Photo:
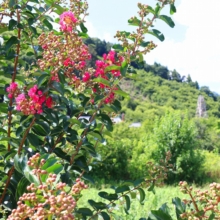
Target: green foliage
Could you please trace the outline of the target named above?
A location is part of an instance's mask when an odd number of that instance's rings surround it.
[[[171,152],[171,158],[169,162],[173,165],[174,174],[169,174],[167,182],[172,183],[184,179],[192,182],[201,180],[200,178],[202,177],[201,168],[203,162],[203,158],[201,154],[198,150],[198,144],[196,138],[196,130],[195,126],[193,122],[189,120],[187,114],[184,115],[179,112],[171,112],[166,114],[162,117],[157,119],[155,125],[154,131],[152,137],[152,142],[156,145],[156,149],[153,153],[153,158],[158,162],[162,159],[166,159],[166,152]]]

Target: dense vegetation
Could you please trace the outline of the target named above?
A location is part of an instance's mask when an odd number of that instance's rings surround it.
[[[206,86],[200,87],[197,81],[193,81],[190,75],[183,76],[175,70],[170,70],[166,67],[160,64],[148,65],[145,61],[141,64],[132,62],[133,72],[130,78],[124,79],[121,83],[121,88],[130,95],[129,99],[124,98],[122,101],[122,108],[121,113],[118,117],[122,118],[122,114],[125,120],[115,125],[114,131],[112,136],[108,138],[104,145],[99,147],[101,153],[99,162],[95,161],[95,167],[92,174],[97,178],[118,180],[139,178],[147,174],[148,170],[146,164],[150,160],[159,161],[161,153],[161,145],[166,151],[169,150],[174,154],[169,146],[171,141],[174,148],[180,149],[171,161],[174,162],[174,170],[169,177],[169,183],[174,183],[183,179],[191,182],[204,183],[211,180],[218,180],[220,176],[218,171],[219,165],[220,140],[219,136],[220,98],[218,94],[212,91]],[[97,38],[90,38],[85,41],[88,45],[92,55],[91,66],[95,65],[95,61],[110,49],[112,44],[101,40]],[[197,101],[200,94],[205,98],[207,117],[203,118],[196,117]],[[167,126],[173,122],[181,122],[183,126],[182,130],[174,129],[173,125]],[[158,132],[162,134],[171,136],[169,140],[164,140],[168,143],[163,143],[164,137],[158,136]],[[128,127],[134,122],[140,122],[141,127]],[[164,121],[165,125],[160,124],[160,121]],[[180,138],[183,143],[178,143]]]

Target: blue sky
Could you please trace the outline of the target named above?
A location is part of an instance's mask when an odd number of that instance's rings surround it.
[[[156,61],[166,66],[171,70],[175,69],[182,75],[186,75],[190,74],[193,80],[198,81],[200,86],[207,85],[211,90],[220,94],[220,70],[219,66],[220,60],[220,27],[219,23],[220,19],[220,0],[176,0],[177,13],[172,17],[176,25],[173,29],[166,25],[163,21],[159,21],[155,24],[155,28],[160,30],[165,36],[165,41],[161,43],[156,38],[149,36],[146,38],[152,40],[159,46],[157,48],[145,57],[146,63],[152,64]],[[131,31],[134,27],[128,26],[127,21],[130,17],[134,16],[138,10],[137,3],[140,2],[153,6],[156,4],[156,0],[111,0],[107,1],[103,0],[88,0],[89,6],[89,14],[86,25],[88,27],[90,36],[99,38],[111,42],[115,42],[114,36],[117,30],[124,30]],[[168,15],[168,9],[163,12]]]

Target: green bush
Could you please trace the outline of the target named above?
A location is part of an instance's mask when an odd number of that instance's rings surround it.
[[[172,156],[170,162],[173,166],[174,172],[169,174],[168,183],[173,183],[184,179],[190,182],[196,182],[201,181],[201,169],[204,160],[202,156],[198,150],[198,143],[196,137],[196,128],[194,123],[188,119],[187,113],[184,115],[179,112],[168,112],[162,117],[157,119],[155,125],[154,131],[152,135],[151,140],[156,146],[156,148],[152,155],[154,159],[158,162],[166,157],[166,152],[170,152]]]

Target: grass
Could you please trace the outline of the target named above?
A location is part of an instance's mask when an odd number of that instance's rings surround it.
[[[162,204],[167,203],[170,209],[170,213],[171,213],[173,219],[176,220],[175,214],[174,207],[172,203],[172,198],[177,197],[184,198],[187,196],[180,192],[179,187],[167,186],[166,186],[162,188],[156,188],[156,193],[154,194],[151,192],[145,191],[146,195],[146,199],[145,200],[144,205],[141,205],[138,200],[139,199],[133,199],[131,205],[129,212],[131,214],[127,215],[126,215],[123,209],[123,205],[118,207],[116,211],[113,212],[117,213],[120,217],[120,220],[137,220],[141,218],[147,218],[148,214],[149,214],[150,210],[155,210],[159,208]],[[94,188],[90,188],[87,190],[83,190],[83,195],[78,202],[78,206],[81,207],[87,207],[91,209],[90,205],[87,203],[88,199],[92,199],[97,202],[101,202],[108,203],[108,201],[98,196],[98,194],[99,190]],[[105,191],[110,193],[114,193],[113,189],[108,188],[107,189],[103,189],[100,191]]]

